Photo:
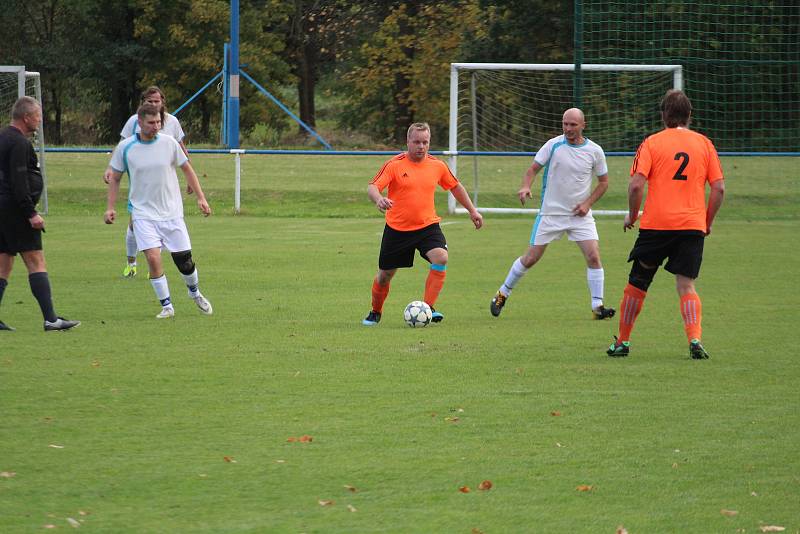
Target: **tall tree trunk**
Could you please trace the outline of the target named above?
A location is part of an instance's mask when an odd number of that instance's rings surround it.
[[[410,80],[407,73],[403,72],[402,68],[398,68],[395,73],[394,80],[394,108],[395,106],[394,141],[401,145],[405,143],[408,126],[415,120],[409,101],[410,89]],[[413,34],[414,30],[413,22],[418,12],[420,0],[416,0],[406,3],[407,16],[400,19],[399,30],[400,38]],[[415,51],[413,45],[402,46],[402,52],[407,58],[402,65],[411,65],[414,59]]]
[[[298,90],[300,118],[304,123],[313,129],[316,129],[315,106],[315,89],[317,78],[317,62],[318,56],[316,47],[316,43],[308,43],[300,48],[300,53],[298,59],[297,71],[298,79]],[[299,133],[306,135],[309,134],[302,126],[298,125]]]

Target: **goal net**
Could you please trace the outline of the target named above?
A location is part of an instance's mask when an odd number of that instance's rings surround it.
[[[7,124],[11,117],[11,109],[18,98],[22,96],[31,96],[41,103],[42,99],[41,84],[39,73],[26,71],[24,66],[0,66],[0,110],[1,124]],[[45,151],[43,127],[40,125],[32,141],[38,153],[39,166],[44,180],[44,187],[41,199],[41,211],[46,214],[48,210],[47,187],[47,178],[45,170]]]
[[[577,73],[573,64],[507,64],[453,63],[451,67],[450,98],[449,163],[451,170],[467,184],[471,174],[473,202],[481,212],[510,213],[531,213],[539,210],[512,207],[517,200],[511,189],[517,187],[534,153],[549,139],[562,133],[562,112],[571,107],[580,107],[586,115],[587,125],[584,135],[600,145],[607,154],[634,152],[645,136],[660,129],[659,101],[669,88],[682,88],[682,69],[680,65],[583,65]],[[499,172],[491,161],[498,156],[522,156],[513,176]],[[619,210],[592,210],[596,215],[628,213],[621,205]],[[450,195],[449,207],[450,213],[462,211]]]

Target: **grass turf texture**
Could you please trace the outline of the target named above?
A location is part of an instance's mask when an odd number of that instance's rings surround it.
[[[248,158],[243,202],[251,216],[229,216],[231,159],[195,157],[217,214],[206,220],[187,202],[188,221],[203,290],[215,306],[213,317],[202,316],[186,296],[175,267],[165,264],[177,311],[175,320],[157,321],[158,305],[145,275],[123,281],[123,225],[104,226],[101,175],[106,158],[49,157],[51,212],[44,241],[58,312],[85,321],[75,332],[46,334],[19,263],[0,307],[0,317],[19,331],[4,334],[0,351],[0,399],[5,429],[0,435],[0,531],[25,533],[51,524],[68,530],[71,517],[92,531],[459,532],[612,532],[619,524],[634,532],[755,532],[760,525],[780,525],[797,532],[800,419],[797,410],[798,361],[790,328],[796,323],[797,206],[796,159],[725,160],[729,196],[707,246],[699,290],[704,302],[704,341],[712,360],[689,361],[671,275],[658,273],[634,332],[631,357],[616,361],[604,355],[617,321],[590,321],[584,264],[574,244],[556,242],[513,294],[499,320],[489,316],[488,303],[515,256],[525,249],[531,217],[491,216],[477,233],[464,217],[447,217],[445,229],[451,252],[448,279],[437,307],[447,315],[444,323],[417,330],[403,325],[402,307],[423,294],[424,262],[397,275],[380,326],[369,329],[359,323],[368,310],[382,223],[366,200],[363,186],[382,158],[262,160]],[[620,218],[599,219],[608,305],[616,306],[627,277],[625,258],[636,234],[621,232]],[[623,207],[623,158],[612,158],[617,169],[607,208]],[[504,185],[512,197],[520,178],[516,171]],[[310,444],[286,441],[304,434],[314,437]],[[338,218],[322,217],[339,200]],[[476,489],[481,480],[493,481],[489,492]],[[763,176],[765,166],[783,171]]]

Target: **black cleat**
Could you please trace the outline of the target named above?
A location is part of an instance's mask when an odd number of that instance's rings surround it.
[[[362,320],[362,325],[367,326],[375,326],[380,322],[381,318],[381,313],[371,310],[366,318]]]
[[[690,342],[689,349],[690,357],[696,360],[709,359],[709,355],[706,351],[698,339],[694,339]]]
[[[592,310],[593,318],[597,320],[602,320],[614,317],[615,313],[615,309],[611,308],[606,308],[602,305]]]
[[[5,324],[4,322],[0,321],[0,331],[15,331],[15,328]]]
[[[629,355],[630,347],[630,342],[626,341],[619,341],[615,335],[614,338],[614,343],[612,343],[606,351],[608,356],[613,357],[626,357]]]
[[[504,295],[499,291],[498,291],[491,301],[490,306],[490,311],[493,316],[498,317],[500,314],[507,300],[508,296]]]

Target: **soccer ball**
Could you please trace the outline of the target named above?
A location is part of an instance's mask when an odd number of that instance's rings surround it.
[[[407,305],[404,311],[404,321],[411,327],[425,327],[431,322],[432,316],[432,311],[429,305],[422,301],[413,301]]]

